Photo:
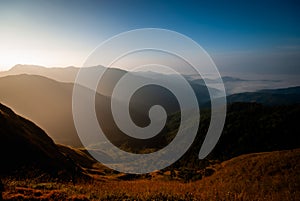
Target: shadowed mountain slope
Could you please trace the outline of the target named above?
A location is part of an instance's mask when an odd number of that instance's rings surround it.
[[[82,146],[77,134],[74,124],[72,114],[72,101],[73,83],[62,83],[42,76],[21,74],[23,75],[13,75],[0,78],[0,101],[12,108],[18,113],[35,122],[41,127],[53,138],[55,142],[78,147]],[[148,112],[151,106],[158,104],[163,106],[169,115],[179,110],[179,106],[177,100],[171,92],[161,87],[155,85],[151,85],[138,90],[132,97],[130,105],[130,111],[133,119],[139,126],[146,126],[149,122]],[[106,71],[97,88],[96,102],[97,114],[107,134],[114,141],[124,141],[127,137],[121,133],[114,123],[110,109],[110,98],[115,85],[122,76],[128,72],[122,70],[113,68]],[[208,98],[208,91],[206,87],[201,85],[193,84],[193,87],[200,102],[207,102]],[[131,74],[132,79],[144,79],[146,78]],[[82,94],[86,93],[89,89],[82,87]],[[93,71],[97,67],[86,69]],[[122,98],[119,100],[122,105]],[[35,67],[39,69],[42,67]]]
[[[73,84],[61,83],[55,81],[44,77],[33,75],[17,75],[15,76],[9,76],[0,78],[0,101],[10,107],[19,114],[29,119],[45,130],[57,143],[67,144],[75,146],[81,146],[80,142],[75,129],[72,116],[72,96]]]
[[[227,97],[227,99],[228,103],[239,102],[253,102],[271,106],[272,105],[286,105],[291,104],[300,103],[300,87],[290,87],[292,88],[274,89],[266,90],[262,90],[255,92],[249,92],[234,94]]]
[[[224,161],[243,154],[271,151],[284,150],[300,148],[300,136],[297,130],[300,112],[300,104],[284,106],[266,106],[255,103],[233,103],[228,106],[226,120],[222,134],[216,146],[206,159],[211,160],[217,160]],[[201,114],[201,120],[197,136],[191,147],[186,153],[175,165],[175,167],[190,166],[192,167],[206,165],[207,160],[198,160],[198,154],[207,131],[210,120],[210,116],[209,111],[203,111]],[[166,136],[172,136],[177,134],[171,131],[178,127],[179,124],[178,115],[174,115],[171,119],[172,120],[167,126],[167,131]]]
[[[0,173],[3,175],[15,174],[19,176],[23,174],[23,177],[38,176],[41,172],[49,174],[56,177],[70,177],[78,171],[77,167],[74,163],[61,153],[51,138],[41,129],[29,120],[17,115],[10,109],[0,103],[0,153],[2,162],[0,168]]]

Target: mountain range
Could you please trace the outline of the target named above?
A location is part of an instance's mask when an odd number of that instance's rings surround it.
[[[55,142],[76,147],[82,147],[75,128],[72,115],[72,91],[74,86],[73,81],[79,69],[74,67],[62,68],[46,68],[38,66],[31,66],[17,65],[9,71],[0,73],[0,101],[10,107],[19,114],[31,120],[47,132]],[[99,122],[110,140],[117,146],[121,146],[126,142],[130,141],[130,144],[138,146],[142,142],[129,137],[119,130],[114,121],[110,109],[111,95],[114,87],[118,80],[127,72],[119,69],[108,69],[98,85],[96,96],[96,111]],[[167,90],[157,86],[152,85],[144,88],[135,93],[131,100],[130,109],[131,116],[134,122],[141,126],[146,126],[149,122],[148,113],[149,109],[152,105],[159,104],[165,108],[169,117],[179,110],[179,106],[174,95]],[[226,98],[228,103],[243,102],[252,102],[270,106],[295,104],[300,102],[300,86],[291,88],[268,90],[263,90],[255,92],[248,92],[230,95]],[[205,108],[209,108],[210,104],[208,92],[207,88],[201,84],[201,81],[190,78],[190,83],[198,99],[200,107]],[[130,73],[131,79],[157,79],[163,77],[167,79],[175,79],[170,75],[161,75],[151,72]],[[157,144],[164,140],[159,134],[157,137],[150,140],[148,144]],[[241,81],[237,79],[226,77],[226,81]],[[89,93],[94,93],[85,87],[81,87],[82,90]],[[105,67],[98,67],[104,71]],[[119,100],[121,105],[123,100]],[[162,133],[166,131],[166,127]]]
[[[72,97],[73,83],[61,82],[39,75],[20,74],[0,77],[0,102],[5,104],[0,104],[0,154],[2,162],[0,169],[0,176],[6,188],[3,198],[7,200],[32,200],[67,199],[67,195],[74,201],[75,188],[81,196],[75,200],[88,200],[83,193],[91,199],[110,200],[120,198],[128,199],[127,189],[143,186],[150,189],[154,186],[175,185],[174,193],[187,187],[183,182],[197,186],[188,190],[192,193],[177,199],[184,200],[191,197],[196,200],[201,197],[205,200],[219,196],[228,200],[232,200],[238,197],[254,200],[261,198],[282,200],[284,199],[295,200],[299,198],[298,184],[299,180],[300,140],[297,126],[300,113],[300,104],[299,99],[300,87],[276,89],[230,95],[227,98],[228,102],[226,122],[219,142],[207,158],[203,160],[198,160],[198,154],[210,123],[210,113],[209,102],[201,102],[201,117],[197,136],[188,151],[174,164],[162,170],[143,175],[134,175],[121,173],[108,169],[91,157],[86,149],[94,151],[92,146],[83,149],[77,134],[72,117]],[[161,133],[153,138],[145,140],[134,139],[121,132],[115,124],[110,110],[111,94],[113,88],[118,79],[126,72],[118,69],[111,69],[108,73],[102,84],[108,83],[105,88],[98,87],[96,94],[96,109],[97,117],[101,126],[107,134],[107,138],[114,144],[124,151],[135,153],[148,153],[156,151],[169,143],[175,136],[180,123],[180,113],[173,95],[155,86],[140,91],[133,96],[130,111],[132,119],[141,126],[147,125],[148,121],[147,114],[149,107],[154,104],[161,104],[168,109],[168,121]],[[84,96],[95,92],[84,86],[78,86]],[[207,89],[197,82],[199,94],[207,95]],[[121,194],[116,197],[111,197],[118,191],[126,188],[126,194]],[[68,186],[65,194],[67,182],[73,182],[73,187]],[[133,192],[132,198],[137,199],[141,197]],[[107,185],[111,185],[108,190],[102,191]],[[164,194],[157,194],[157,198],[161,198]],[[140,79],[142,75],[132,74]],[[3,189],[0,182],[0,194]],[[109,157],[103,153],[103,157]],[[129,180],[135,180],[132,184]]]
[[[24,74],[33,75],[37,75],[45,77],[61,82],[74,83],[77,74],[79,70],[79,68],[74,67],[58,68],[60,67],[47,68],[42,66],[30,65],[23,65],[19,64],[14,66],[9,70],[0,72],[0,77],[3,77],[11,75],[19,75]]]
[[[60,75],[59,79],[64,76],[69,76],[69,71],[75,72],[76,68],[56,69],[49,69],[35,66],[31,67],[26,67],[21,71],[22,66],[16,66],[11,71],[17,75],[11,75],[0,77],[0,101],[5,104],[14,109],[17,113],[22,115],[33,121],[43,128],[56,142],[77,147],[82,147],[73,122],[72,111],[72,95],[74,83],[59,82],[50,78],[39,75],[32,75],[33,72],[44,75],[51,71],[50,75]],[[145,125],[149,123],[148,114],[148,108],[155,104],[161,104],[166,108],[168,114],[178,111],[179,106],[172,93],[159,87],[153,85],[146,87],[138,93],[135,93],[131,100],[131,111],[133,119],[140,125]],[[96,98],[96,104],[98,118],[101,119],[102,123],[111,134],[111,139],[120,139],[115,136],[120,136],[120,130],[115,126],[110,109],[110,98],[114,87],[117,82],[126,72],[118,69],[109,69],[101,80],[97,89]],[[207,88],[205,86],[194,84],[193,87],[202,103],[207,102],[209,99]],[[146,78],[131,74],[134,79],[144,79]],[[83,91],[90,93],[89,89],[85,87],[81,87]],[[27,74],[17,74],[17,72],[26,72]],[[122,104],[123,100],[119,100]]]
[[[164,171],[175,169],[183,174],[187,173],[192,177],[182,175],[182,179],[192,179],[195,175],[198,179],[199,174],[191,174],[186,171],[204,169],[216,163],[216,161],[225,161],[242,155],[260,152],[296,149],[300,147],[299,135],[294,132],[297,128],[297,118],[300,114],[300,105],[280,106],[265,106],[254,103],[235,103],[229,106],[228,115],[222,135],[217,145],[211,154],[204,160],[198,160],[198,153],[207,129],[210,118],[209,111],[204,112],[201,119],[199,131],[193,144],[181,159]],[[16,114],[9,108],[0,103],[0,140],[1,144],[0,148],[1,158],[5,161],[0,169],[0,175],[10,175],[32,177],[43,175],[49,177],[56,177],[68,180],[77,177],[87,177],[88,174],[98,174],[102,175],[101,171],[110,171],[99,164],[89,155],[85,149],[78,149],[55,143],[45,132],[32,122]],[[178,115],[174,114],[171,118],[171,122],[167,124],[165,132],[166,144],[170,140],[175,131],[178,126]],[[156,143],[148,145],[148,149],[154,150],[158,148]],[[136,148],[131,146],[130,152]],[[126,149],[130,147],[122,147]],[[205,175],[209,173],[202,173]]]

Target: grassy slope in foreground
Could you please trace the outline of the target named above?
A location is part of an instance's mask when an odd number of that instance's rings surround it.
[[[216,173],[199,181],[187,183],[173,180],[149,180],[143,179],[131,181],[123,181],[110,179],[103,181],[95,181],[83,184],[74,185],[58,183],[38,184],[33,181],[27,183],[20,181],[5,181],[8,190],[3,194],[6,200],[14,199],[17,195],[20,200],[25,199],[53,199],[74,200],[78,197],[78,200],[279,200],[300,200],[300,194],[299,188],[300,182],[300,148],[295,150],[270,152],[242,155],[210,168],[216,169]]]

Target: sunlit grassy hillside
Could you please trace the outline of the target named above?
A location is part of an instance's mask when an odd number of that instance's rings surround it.
[[[295,150],[268,152],[263,153],[243,155],[210,167],[216,171],[213,175],[205,177],[198,181],[186,183],[175,178],[171,179],[167,172],[163,173],[152,173],[152,179],[138,179],[130,181],[124,181],[115,177],[99,180],[95,179],[88,182],[74,185],[71,183],[58,183],[54,181],[46,183],[39,183],[34,180],[24,180],[18,181],[11,179],[5,179],[6,190],[3,194],[5,200],[250,200],[276,200],[280,201],[285,200],[300,200],[300,166],[300,148]]]

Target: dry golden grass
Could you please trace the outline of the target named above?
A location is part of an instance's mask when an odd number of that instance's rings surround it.
[[[62,183],[55,182],[43,183],[38,183],[32,180],[24,181],[17,181],[10,179],[5,180],[6,190],[3,194],[4,200],[247,200],[281,200],[300,200],[300,149],[296,150],[243,155],[222,163],[213,167],[217,172],[211,176],[206,177],[198,181],[186,183],[176,180],[168,180],[169,177],[162,178],[142,179],[130,181],[123,181],[115,179],[96,180],[80,184]]]

